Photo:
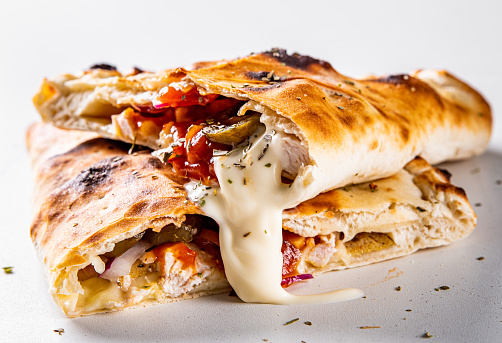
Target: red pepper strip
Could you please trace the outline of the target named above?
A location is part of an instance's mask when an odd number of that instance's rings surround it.
[[[185,92],[184,92],[173,87],[168,86],[161,89],[161,90],[158,98],[153,102],[153,106],[158,109],[168,107],[179,107],[195,105],[205,105],[215,100],[219,95],[217,94],[213,94],[201,95],[198,91],[196,87],[191,88]]]

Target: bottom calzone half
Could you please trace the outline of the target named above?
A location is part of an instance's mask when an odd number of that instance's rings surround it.
[[[182,180],[148,150],[129,153],[130,145],[97,137],[91,133],[60,130],[45,124],[35,124],[28,130],[27,141],[36,180],[34,203],[35,216],[31,229],[31,236],[43,263],[50,286],[50,292],[67,315],[76,316],[173,301],[229,291],[231,287],[226,279],[220,253],[219,228],[215,221],[204,215],[203,209],[188,198]],[[420,249],[447,244],[467,236],[475,228],[476,218],[463,190],[452,185],[447,172],[431,167],[425,160],[417,158],[391,177],[329,191],[283,212],[282,283],[284,287],[322,272],[353,267],[406,255]]]

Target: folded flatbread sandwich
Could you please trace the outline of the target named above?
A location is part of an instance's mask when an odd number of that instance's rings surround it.
[[[281,304],[323,302],[354,298],[362,295],[361,291],[350,289],[321,296],[294,297],[280,287],[284,257],[280,250],[283,244],[283,211],[293,216],[293,223],[284,224],[301,237],[317,237],[335,232],[320,226],[324,219],[313,213],[302,217],[301,206],[321,193],[350,185],[369,183],[375,199],[387,189],[401,192],[408,189],[400,178],[411,170],[422,170],[415,159],[416,155],[433,164],[443,161],[470,157],[485,150],[491,131],[491,111],[483,97],[466,84],[444,71],[420,71],[407,75],[353,79],[340,75],[326,62],[276,49],[234,60],[200,63],[188,67],[153,73],[138,71],[124,76],[109,65],[98,65],[79,75],[68,74],[45,80],[33,101],[43,119],[61,128],[93,131],[105,137],[137,145],[146,146],[180,178],[190,203],[219,225],[219,246],[227,280],[243,301]],[[395,228],[394,222],[414,217],[399,207],[388,205],[392,214],[375,217],[352,214],[347,219],[340,213],[330,218],[328,228],[334,221],[363,228],[364,220],[383,224],[386,216],[392,217],[386,225]],[[344,249],[335,247],[357,236],[348,232],[322,240],[328,247],[323,256],[321,248],[304,255],[320,257],[323,262],[312,260],[311,266],[335,268],[330,253],[335,250],[342,261]],[[378,204],[392,202],[393,196],[373,202],[362,196],[357,203],[345,198],[341,207],[368,206],[373,211]],[[377,188],[376,180],[398,178],[398,187]],[[328,217],[335,205],[321,211]],[[417,204],[414,208],[419,212],[427,207]],[[300,245],[295,248],[301,250],[312,245]],[[439,230],[440,225],[435,223],[430,226]],[[448,183],[444,177],[437,176],[440,181]]]
[[[219,226],[212,219],[204,215],[204,207],[189,200],[181,178],[170,167],[151,155],[150,149],[128,154],[131,145],[96,137],[93,133],[61,130],[42,123],[31,126],[26,137],[36,180],[34,220],[31,229],[31,235],[43,264],[53,297],[67,315],[76,316],[173,301],[229,291],[230,286],[226,279],[220,254]],[[476,217],[463,191],[449,183],[448,174],[429,165],[425,160],[417,158],[391,177],[341,188],[320,195],[283,212],[280,252],[282,256],[280,277],[283,287],[326,271],[353,267],[406,255],[419,249],[447,244],[468,235],[475,227]]]
[[[153,73],[137,71],[125,76],[110,66],[98,65],[80,75],[67,74],[45,80],[33,101],[43,120],[62,128],[94,131],[104,137],[147,146],[154,150],[163,150],[165,157],[178,173],[207,184],[216,178],[212,158],[222,151],[228,151],[245,142],[260,122],[266,125],[266,131],[287,134],[281,142],[283,152],[281,158],[282,176],[309,184],[301,201],[327,190],[353,183],[369,181],[395,174],[407,163],[419,155],[433,165],[443,161],[470,157],[484,151],[490,138],[491,126],[491,109],[482,96],[466,84],[445,71],[422,70],[406,75],[397,75],[356,80],[340,74],[327,62],[278,49],[234,60],[195,64],[189,67]]]

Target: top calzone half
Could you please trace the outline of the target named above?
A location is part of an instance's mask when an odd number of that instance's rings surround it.
[[[44,81],[33,101],[44,120],[62,128],[94,131],[105,137],[148,147],[181,178],[189,200],[219,224],[219,241],[226,278],[244,301],[278,303],[321,302],[357,297],[360,292],[348,290],[323,296],[293,297],[280,287],[283,257],[281,253],[283,212],[321,193],[341,187],[399,175],[403,167],[418,155],[433,164],[448,160],[466,158],[482,152],[486,148],[491,130],[491,110],[483,97],[466,84],[444,71],[419,71],[411,74],[356,80],[339,74],[326,62],[297,54],[289,55],[283,50],[274,50],[234,60],[198,63],[190,67],[154,73],[139,71],[124,76],[108,65],[98,65],[78,76],[67,74]],[[325,231],[311,220],[303,229],[296,226],[301,235],[313,237]],[[369,183],[375,194],[377,185]]]

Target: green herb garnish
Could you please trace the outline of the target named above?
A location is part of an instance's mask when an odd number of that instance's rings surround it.
[[[355,85],[355,83],[351,81],[347,80],[344,80],[344,83],[354,86],[352,85]]]
[[[232,184],[233,181],[230,179],[229,179],[226,181],[230,184]]]
[[[265,167],[268,167],[266,168],[271,167],[271,163],[267,163],[266,165],[265,163]]]
[[[245,237],[249,236],[251,232],[248,232],[244,234],[243,237]]]
[[[4,273],[7,274],[12,274],[13,272],[13,268],[15,267],[9,266],[7,267],[3,267]]]

